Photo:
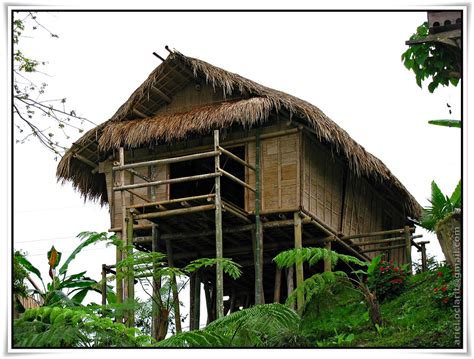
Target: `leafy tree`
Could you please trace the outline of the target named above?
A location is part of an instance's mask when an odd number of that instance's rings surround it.
[[[456,86],[459,82],[461,76],[462,66],[462,52],[460,48],[435,41],[425,41],[427,42],[413,44],[402,54],[401,59],[407,69],[413,71],[415,75],[417,85],[421,88],[424,80],[431,79],[427,89],[432,93],[440,85],[447,86],[451,85]],[[410,38],[410,40],[421,40],[427,37],[429,34],[428,24],[425,22],[417,28],[417,31]]]
[[[461,180],[457,185],[451,196],[444,195],[434,180],[431,184],[431,197],[429,201],[432,205],[424,208],[421,219],[421,226],[430,231],[436,231],[436,224],[444,219],[455,211],[461,209]]]
[[[60,156],[67,149],[65,143],[70,137],[70,131],[83,133],[85,123],[96,124],[78,115],[75,110],[67,108],[66,104],[67,98],[51,99],[47,97],[47,82],[43,81],[46,76],[43,67],[47,65],[46,61],[33,58],[24,50],[23,40],[27,37],[32,37],[35,32],[40,31],[53,38],[60,38],[57,34],[53,33],[38,20],[36,12],[14,11],[13,16],[12,32],[13,38],[13,103],[14,123],[17,130],[17,136],[16,143],[24,143],[32,138],[36,138],[47,149]]]
[[[27,259],[23,253],[15,252],[15,261],[21,265],[27,271],[35,275],[40,279],[43,289],[35,288],[33,292],[38,293],[43,299],[45,306],[66,306],[70,307],[80,305],[89,291],[94,291],[101,293],[100,284],[96,281],[86,276],[86,271],[70,275],[68,275],[68,269],[69,265],[75,258],[78,253],[84,248],[99,241],[110,240],[106,233],[81,232],[78,236],[81,239],[85,239],[70,255],[58,270],[57,269],[61,261],[62,254],[56,250],[54,246],[48,251],[47,256],[49,267],[49,274],[51,281],[45,285],[40,271],[32,264]],[[108,286],[108,298],[109,302],[115,302],[115,296]]]

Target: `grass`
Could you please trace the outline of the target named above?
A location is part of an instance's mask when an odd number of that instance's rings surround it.
[[[373,327],[369,320],[366,307],[361,295],[348,287],[337,287],[332,291],[311,302],[308,306],[303,317],[301,329],[304,334],[316,346],[364,347],[455,348],[455,313],[453,308],[439,306],[432,297],[432,289],[436,274],[435,272],[427,272],[411,276],[408,280],[407,289],[398,297],[381,304],[381,310],[383,325],[378,329]]]

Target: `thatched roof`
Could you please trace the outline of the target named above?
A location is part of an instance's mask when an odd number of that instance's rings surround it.
[[[334,152],[338,153],[347,160],[349,167],[355,174],[366,177],[372,182],[385,186],[399,198],[403,199],[407,215],[418,219],[422,208],[401,183],[378,158],[369,153],[317,107],[296,97],[261,85],[236,74],[224,70],[197,59],[187,57],[175,51],[150,74],[148,78],[130,97],[109,120],[83,135],[65,155],[58,166],[57,173],[58,180],[69,181],[88,199],[100,199],[103,203],[107,201],[107,194],[103,175],[91,172],[91,168],[74,157],[78,149],[90,146],[96,153],[105,154],[122,146],[134,148],[151,144],[172,142],[184,139],[193,134],[209,134],[214,129],[226,128],[236,124],[248,127],[267,121],[272,113],[283,111],[293,118],[303,122],[322,142],[330,144]],[[226,101],[183,110],[179,112],[164,112],[159,110],[169,102],[172,96],[191,82],[198,79],[212,85],[216,91],[222,91]]]

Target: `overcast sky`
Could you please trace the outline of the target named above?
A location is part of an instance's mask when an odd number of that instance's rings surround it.
[[[98,124],[109,119],[160,62],[151,52],[167,57],[165,45],[273,88],[292,94],[317,106],[370,152],[382,160],[423,206],[427,205],[433,178],[447,195],[452,193],[461,175],[460,130],[428,125],[430,119],[461,118],[460,87],[439,88],[432,94],[416,85],[414,74],[406,70],[399,58],[406,49],[405,42],[421,23],[426,20],[426,12],[383,12],[225,13],[100,12],[64,13],[40,13],[37,18],[53,32],[59,34],[59,40],[41,32],[22,40],[22,52],[49,62],[42,71],[47,72],[47,97],[52,98],[67,97],[67,104],[77,112]],[[84,202],[69,184],[62,186],[56,183],[54,156],[33,140],[27,144],[14,146],[14,247],[29,252],[29,259],[47,275],[46,252],[53,245],[66,256],[80,243],[75,237],[80,231],[105,231],[110,227],[108,209],[91,202]],[[113,264],[115,260],[115,250],[97,245],[80,254],[70,269],[71,273],[87,269],[90,276],[100,279],[101,263]],[[435,235],[424,235],[429,240],[428,253],[443,259]],[[81,134],[71,132],[72,140],[76,140]],[[448,114],[448,102],[453,112]]]

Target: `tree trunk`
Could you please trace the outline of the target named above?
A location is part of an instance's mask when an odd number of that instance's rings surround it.
[[[461,225],[460,221],[462,216],[460,211],[452,214],[443,220],[437,223],[435,228],[437,236],[440,246],[448,264],[453,268],[455,267],[455,257],[460,258],[461,233],[460,229]]]
[[[156,340],[159,341],[163,340],[166,336],[168,331],[168,326],[169,322],[168,319],[169,315],[169,311],[165,308],[160,308],[159,310],[160,312],[157,325],[156,332]]]

